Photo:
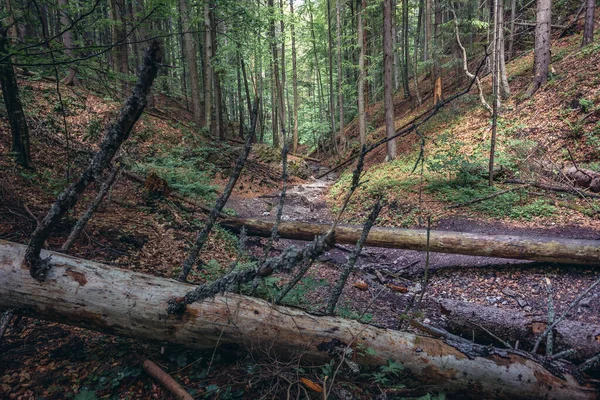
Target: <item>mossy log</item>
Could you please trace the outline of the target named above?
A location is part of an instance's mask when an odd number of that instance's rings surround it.
[[[267,349],[281,357],[300,357],[306,362],[329,362],[336,350],[343,352],[349,348],[354,348],[353,361],[363,366],[386,365],[390,359],[400,363],[416,377],[446,393],[476,398],[514,399],[520,398],[573,399],[596,399],[599,395],[594,389],[578,382],[570,364],[548,362],[542,365],[540,359],[521,352],[491,348],[464,342],[454,342],[374,327],[350,320],[326,316],[315,316],[294,308],[275,306],[264,300],[232,294],[218,296],[211,300],[189,305],[181,316],[167,313],[167,301],[180,297],[193,288],[190,284],[114,268],[94,262],[47,251],[43,251],[43,257],[50,257],[51,268],[44,283],[33,279],[24,263],[25,246],[0,240],[0,310],[14,308],[19,314],[91,329],[107,333],[149,340],[166,341],[195,348],[208,348],[221,344],[232,344],[249,349]]]
[[[569,239],[550,237],[529,237],[514,235],[492,235],[446,231],[431,231],[429,251],[434,252],[538,261],[550,262],[563,264],[600,265],[600,242],[595,240]],[[427,251],[427,234],[426,230],[373,227],[366,241],[365,246]],[[310,241],[317,235],[324,235],[328,230],[331,224],[286,221],[279,224],[278,235],[283,238]],[[248,235],[267,237],[271,235],[273,222],[259,219],[250,219],[231,218],[221,221],[221,226],[238,233],[244,225]],[[362,231],[362,226],[339,225],[335,232],[335,243],[356,244]]]

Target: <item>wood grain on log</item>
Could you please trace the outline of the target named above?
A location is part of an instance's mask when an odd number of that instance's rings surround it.
[[[263,300],[231,294],[189,305],[183,315],[171,315],[166,312],[168,299],[180,297],[194,287],[189,284],[109,267],[98,263],[47,251],[43,254],[53,264],[44,283],[30,277],[24,262],[25,246],[0,240],[0,309],[16,308],[21,314],[114,334],[144,339],[163,340],[195,348],[212,347],[220,343],[236,344],[240,346],[267,348],[281,356],[300,357],[306,361],[327,362],[332,358],[324,348],[339,343],[342,347],[351,346],[355,348],[355,361],[362,365],[386,365],[389,359],[402,363],[411,373],[447,393],[464,393],[481,398],[510,398],[593,399],[599,397],[596,391],[580,384],[564,368],[559,377],[525,354],[475,345],[458,347],[437,339],[365,325],[358,322],[334,317],[316,317],[297,309],[275,306]],[[358,349],[371,348],[368,354]]]
[[[492,235],[445,231],[431,231],[429,251],[434,252],[541,261],[567,264],[600,265],[600,242],[592,240],[568,239],[548,237],[539,237],[535,238],[513,235]],[[367,246],[425,251],[427,249],[426,230],[420,230],[374,227],[370,232],[365,244]],[[330,224],[286,221],[279,224],[278,235],[282,238],[311,241],[317,235],[323,235],[329,230]],[[238,232],[245,225],[248,235],[270,237],[273,222],[264,220],[231,218],[221,222],[222,227]],[[338,225],[335,232],[335,243],[354,244],[359,240],[362,227]]]

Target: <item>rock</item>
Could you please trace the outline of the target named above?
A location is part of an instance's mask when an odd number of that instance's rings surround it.
[[[532,311],[532,307],[528,305],[524,307],[524,311],[526,312],[530,312]]]
[[[509,288],[504,288],[502,291],[502,293],[510,297],[516,297],[517,295],[517,293],[513,290]]]
[[[517,301],[518,305],[523,308],[527,306],[529,304],[523,299],[518,298]]]

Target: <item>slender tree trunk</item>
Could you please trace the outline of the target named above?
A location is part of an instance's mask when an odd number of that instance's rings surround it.
[[[294,10],[293,6],[294,0],[290,0],[290,13],[292,22],[290,26],[291,28],[292,61],[292,70],[293,99],[294,103],[293,114],[293,125],[294,123],[293,131],[292,152],[296,154],[299,140],[298,133],[298,115],[299,101],[297,81],[298,80],[297,73],[297,56],[296,52],[295,31],[295,21]]]
[[[392,137],[395,133],[394,109],[393,94],[393,79],[392,72],[393,60],[392,37],[392,0],[384,0],[383,5],[383,25],[384,77],[384,92],[385,116],[386,134],[388,138]],[[386,161],[393,161],[396,157],[396,140],[394,139],[387,142],[387,150]]]
[[[4,101],[11,129],[12,137],[11,151],[15,154],[17,163],[26,168],[30,167],[31,163],[30,146],[28,126],[22,104],[20,99],[18,86],[8,47],[8,38],[0,20],[0,57],[4,60],[0,65],[0,81]]]
[[[329,102],[331,130],[332,147],[335,154],[339,154],[339,150],[337,142],[337,137],[335,127],[335,95],[333,89],[333,56],[334,58],[333,49],[333,40],[331,28],[331,0],[327,0],[326,4],[327,10],[327,19],[328,41],[328,58],[329,66],[328,70],[329,76]]]
[[[498,60],[498,66],[497,71],[498,75],[499,95],[502,99],[506,99],[510,97],[511,93],[507,78],[505,59],[504,21],[504,9],[503,0],[496,0],[496,5],[495,20],[498,27],[496,31],[497,44],[495,52]]]
[[[212,71],[214,82],[214,98],[215,120],[215,137],[222,141],[225,141],[225,132],[223,120],[223,116],[224,112],[222,90],[220,72],[213,69]],[[212,54],[217,54],[218,51],[217,46],[217,35],[218,31],[215,20],[214,11],[210,11],[210,15],[212,48]]]
[[[424,57],[424,61],[428,61],[431,57],[431,53],[430,46],[431,48],[432,30],[431,24],[432,14],[432,0],[425,0],[425,14],[424,12],[425,20],[424,26],[425,30],[425,36],[423,46],[424,51],[423,52]]]
[[[68,0],[57,0],[60,8],[60,20],[62,29],[65,29],[71,24],[69,16],[69,7]],[[69,58],[74,58],[73,48],[74,46],[73,34],[71,29],[67,29],[62,36],[63,44],[65,48],[65,52]],[[63,84],[68,86],[73,85],[77,85],[78,81],[76,76],[76,72],[75,68],[70,65],[68,69],[68,74],[63,80]]]
[[[194,36],[191,32],[191,10],[186,0],[179,0],[179,7],[182,24],[183,33],[182,37],[183,43],[183,50],[185,62],[190,79],[190,88],[192,109],[194,122],[200,126],[202,123],[202,114],[200,93],[198,65],[197,58],[197,48]]]
[[[594,17],[596,4],[595,6],[595,0],[587,0],[586,14],[583,39],[582,43],[582,47],[587,45],[593,42],[594,30]]]
[[[212,73],[212,57],[213,53],[212,49],[211,26],[211,1],[206,0],[204,7],[204,52],[205,50],[204,59],[204,91],[205,121],[204,125],[210,135],[211,134],[212,122],[212,101],[213,93],[212,89],[213,85],[212,80],[213,80]]]
[[[237,55],[238,61],[238,68],[236,69],[237,75],[237,98],[238,102],[239,132],[239,137],[243,139],[244,135],[244,109],[243,104],[244,102],[242,97],[241,70],[242,69],[240,56],[238,51]]]
[[[410,57],[409,50],[409,20],[408,16],[409,10],[408,0],[403,0],[403,21],[402,25],[403,33],[403,66],[402,64],[403,72],[403,85],[404,95],[407,99],[411,97],[410,93],[409,84],[409,69],[408,69]]]
[[[127,80],[128,70],[128,55],[127,44],[123,44],[126,38],[126,22],[124,16],[126,10],[124,0],[111,0],[111,7],[112,17],[115,22],[113,29],[113,37],[112,35],[113,44],[116,44],[114,48],[114,68],[119,74],[119,78],[122,84],[122,90],[121,97],[126,99],[129,87]]]
[[[511,0],[511,10],[510,33],[508,55],[509,60],[513,58],[514,56],[514,50],[513,50],[516,31],[515,30],[516,11],[517,5],[517,0]]]
[[[359,60],[358,96],[358,118],[360,142],[363,146],[366,142],[366,125],[365,102],[364,91],[366,74],[365,67],[365,59],[366,49],[364,39],[364,29],[363,16],[364,10],[362,6],[364,0],[357,0],[357,20],[358,42],[360,47]]]
[[[341,39],[342,35],[341,12],[341,0],[336,0],[336,24],[337,44],[338,52],[337,50],[338,62],[337,68],[338,78],[338,86],[339,108],[339,116],[340,120],[339,125],[339,133],[341,149],[343,151],[347,148],[347,143],[345,135],[344,106],[343,81],[342,64],[342,43]]]
[[[319,114],[321,121],[324,115],[323,106],[323,91],[321,78],[320,71],[320,65],[318,57],[317,49],[316,44],[316,38],[314,26],[314,22],[312,8],[312,2],[309,0],[308,4],[309,6],[309,14],[311,30],[311,34],[313,51],[315,63],[315,76],[318,96],[319,108],[320,114]]]
[[[533,95],[540,87],[546,83],[548,76],[549,67],[551,59],[550,51],[551,39],[550,33],[551,27],[551,0],[537,0],[537,14],[535,36],[534,63],[534,76],[533,81],[527,92],[528,97]]]
[[[394,92],[395,92],[399,89],[400,85],[401,72],[400,71],[401,65],[398,59],[398,35],[396,23],[396,13],[397,7],[396,0],[392,0],[392,38],[393,60],[393,70]]]

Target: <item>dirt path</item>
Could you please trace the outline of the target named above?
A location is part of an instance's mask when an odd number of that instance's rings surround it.
[[[547,293],[542,281],[546,277],[551,279],[555,292],[555,305],[559,313],[582,291],[598,277],[599,272],[589,267],[568,266],[486,257],[431,253],[429,267],[430,277],[425,296],[424,312],[427,320],[445,326],[445,317],[440,314],[436,299],[453,299],[508,309],[519,309],[531,314],[546,315]],[[397,327],[402,313],[415,294],[421,290],[421,282],[425,266],[425,252],[367,247],[363,253],[341,299],[341,314],[350,316],[364,313],[372,322],[391,328]],[[306,183],[289,188],[283,215],[284,220],[327,222],[333,220],[324,198],[328,189],[336,180],[334,175],[319,180],[311,179]],[[434,229],[493,234],[515,234],[529,236],[553,236],[600,240],[600,232],[577,226],[556,226],[549,229],[525,229],[494,221],[487,221],[464,218],[454,218],[436,221]],[[317,311],[326,303],[330,288],[336,281],[352,246],[338,246],[322,256],[319,263],[312,267],[308,274],[315,283],[299,305]],[[243,217],[274,218],[278,200],[278,192],[257,198],[232,200],[232,207]],[[596,324],[600,322],[600,293],[596,292],[582,302],[568,318]],[[282,249],[291,245],[303,245],[300,241],[280,240],[276,247]],[[352,286],[359,281],[365,282],[369,288],[364,291]],[[321,169],[318,165],[311,165],[316,176]],[[254,244],[259,252],[260,240],[255,239]]]

